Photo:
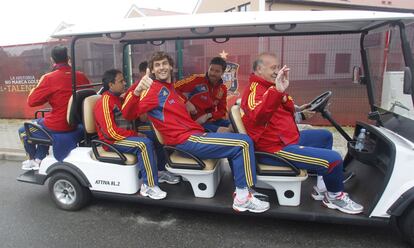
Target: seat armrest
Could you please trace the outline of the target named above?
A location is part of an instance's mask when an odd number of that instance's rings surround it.
[[[29,122],[25,122],[24,125],[25,130],[28,141],[29,142],[33,144],[40,144],[47,145],[51,146],[53,143],[53,139],[49,133],[42,127],[39,125],[35,123]],[[34,128],[37,129],[44,134],[47,138],[48,139],[43,138],[39,138],[33,137],[32,131],[30,131],[30,128]]]
[[[91,142],[92,150],[97,160],[103,162],[118,164],[125,165],[127,160],[127,159],[124,154],[123,154],[119,151],[113,146],[107,143],[100,140],[92,140]],[[103,156],[100,155],[97,148],[99,145],[103,145],[107,146],[110,150],[110,151],[115,153],[120,157],[118,158],[111,158]]]
[[[185,151],[172,146],[165,146],[163,147],[168,164],[173,168],[188,169],[203,170],[206,166],[204,162],[200,159],[192,154]],[[192,168],[179,163],[175,163],[171,161],[170,156],[173,152],[176,152],[181,153],[190,158],[196,161],[197,165],[196,165]]]
[[[38,114],[40,113],[42,118],[44,118],[45,113],[50,112],[51,112],[52,109],[50,108],[42,108],[44,109],[40,109],[36,111],[35,112],[34,117],[35,115],[35,119],[38,119]]]

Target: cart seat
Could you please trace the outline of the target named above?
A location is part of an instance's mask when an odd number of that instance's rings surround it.
[[[53,135],[47,130],[41,126],[37,123],[33,122],[25,122],[24,127],[28,142],[32,144],[36,144],[43,145],[52,146],[53,154],[56,159],[60,161],[64,159],[70,152],[73,149],[81,142],[80,138],[82,137],[82,130],[78,128],[74,130],[69,132],[55,133]],[[79,108],[76,107],[76,105],[82,102],[84,98],[91,95],[96,94],[94,90],[88,89],[84,90],[78,90],[76,93],[76,97],[77,101],[74,103],[71,96],[68,102],[67,107],[67,113],[66,115],[68,124],[76,127],[77,123],[74,118],[80,113]],[[49,112],[51,110],[45,109],[38,111],[36,111],[35,115],[36,119],[38,113],[42,113],[42,117],[45,112]],[[32,133],[37,131],[42,133],[44,138],[40,138]]]
[[[307,179],[308,176],[306,170],[302,170],[297,168],[287,160],[275,154],[260,152],[255,152],[256,159],[264,157],[271,157],[273,160],[278,162],[278,165],[271,165],[258,162],[256,163],[257,175],[257,182],[256,187],[263,188],[274,189],[276,192],[279,204],[287,206],[297,206],[300,204],[301,182]],[[231,109],[229,116],[235,132],[247,134],[246,130],[242,121],[242,115],[244,114],[239,105],[233,105]]]
[[[119,152],[116,148],[111,145],[99,140],[94,139],[96,136],[96,130],[94,114],[93,110],[98,99],[102,97],[99,95],[93,95],[85,98],[83,102],[83,123],[87,139],[89,139],[88,143],[92,146],[92,150],[91,155],[92,159],[104,162],[119,164],[124,165],[135,165],[137,162],[137,157],[132,154],[123,153]],[[103,145],[107,147],[111,150],[107,151],[101,146]]]
[[[185,179],[191,184],[195,197],[206,198],[210,198],[214,197],[217,188],[223,174],[222,167],[218,166],[224,161],[220,159],[206,159],[202,160],[192,154],[171,146],[163,146],[163,148],[167,161],[166,169],[172,173],[182,176]],[[152,127],[160,144],[164,145],[163,139],[161,135],[155,127]]]

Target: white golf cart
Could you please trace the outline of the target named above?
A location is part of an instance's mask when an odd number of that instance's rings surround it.
[[[97,41],[122,47],[123,53],[123,68],[126,76],[131,82],[133,53],[139,50],[143,55],[149,49],[173,49],[177,63],[182,65],[183,56],[182,46],[214,42],[221,52],[220,45],[233,40],[247,45],[253,41],[264,42],[256,47],[255,54],[277,45],[272,39],[282,37],[287,38],[301,36],[305,42],[307,37],[319,37],[318,44],[323,47],[335,41],[332,37],[346,38],[357,37],[356,46],[347,47],[351,54],[358,58],[349,60],[355,66],[352,79],[358,86],[365,85],[370,108],[367,112],[369,120],[355,123],[355,132],[352,139],[331,116],[327,109],[329,98],[335,99],[335,91],[331,98],[330,87],[325,87],[326,92],[312,101],[312,108],[321,113],[342,135],[348,143],[344,165],[347,171],[351,171],[356,175],[344,185],[354,200],[364,205],[366,211],[359,215],[350,215],[321,207],[321,203],[311,199],[310,192],[316,180],[303,171],[298,169],[286,161],[281,161],[281,166],[269,166],[258,163],[258,190],[269,195],[270,210],[258,216],[322,222],[370,225],[394,225],[407,241],[414,245],[414,77],[414,66],[412,52],[405,28],[414,21],[414,15],[408,14],[360,11],[314,11],[309,12],[268,12],[224,13],[126,19],[106,24],[89,22],[89,26],[75,25],[54,34],[54,38],[70,38],[73,71],[77,66],[78,57],[85,56],[84,52],[76,52],[76,42],[81,41]],[[201,160],[189,154],[185,156],[174,148],[164,146],[168,162],[167,169],[186,179],[178,185],[160,185],[169,194],[165,200],[157,201],[138,196],[139,184],[136,160],[132,155],[119,153],[114,147],[110,153],[101,148],[102,142],[96,141],[92,112],[93,106],[99,96],[90,90],[79,90],[73,77],[73,99],[68,121],[84,123],[85,129],[85,141],[62,162],[57,162],[51,154],[43,160],[39,171],[28,171],[18,177],[19,181],[43,185],[48,178],[50,194],[57,206],[66,210],[78,210],[86,204],[90,196],[133,201],[139,203],[235,214],[231,208],[233,185],[231,173],[223,160]],[[385,66],[377,66],[383,62],[387,65],[393,58],[385,59],[384,50],[375,50],[375,44],[384,44],[388,48],[400,49],[401,57],[392,57],[403,62]],[[233,107],[229,114],[236,130],[243,133],[238,107]],[[367,131],[363,150],[355,149],[355,141],[362,127]],[[52,140],[33,140],[33,142],[53,144]],[[294,57],[302,52],[291,51]],[[182,70],[179,66],[178,77],[182,76]],[[348,77],[350,87],[355,86]],[[143,46],[142,50],[133,48]],[[375,52],[383,55],[376,57]]]

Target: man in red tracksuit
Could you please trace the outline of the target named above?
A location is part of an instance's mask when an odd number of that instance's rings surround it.
[[[357,214],[363,212],[363,207],[350,199],[347,193],[344,194],[342,158],[338,153],[332,150],[332,139],[319,130],[308,130],[299,132],[295,121],[295,107],[293,99],[285,92],[289,85],[288,75],[290,69],[285,66],[281,69],[278,61],[275,55],[270,53],[262,53],[255,61],[253,67],[254,73],[250,75],[249,84],[242,97],[241,107],[244,112],[242,119],[247,132],[254,142],[256,150],[271,153],[275,153],[291,162],[299,168],[315,171],[322,177],[327,189],[321,189],[314,187],[315,191],[311,196],[316,200],[322,200],[322,204],[329,208],[336,209],[349,214]],[[273,161],[265,161],[271,164]]]
[[[205,74],[195,74],[189,77],[176,82],[175,85],[175,89],[187,99],[187,109],[191,115],[192,119],[199,123],[207,130],[214,132],[231,132],[229,119],[226,119],[227,111],[227,88],[223,83],[222,76],[225,71],[227,65],[225,60],[220,57],[214,57],[210,62],[208,72]]]
[[[118,70],[113,69],[105,72],[102,80],[103,84],[103,88],[102,97],[96,103],[94,109],[94,113],[96,124],[96,129],[100,140],[105,142],[111,144],[121,152],[133,154],[137,156],[139,168],[144,181],[140,189],[140,194],[157,200],[165,198],[167,194],[158,187],[157,170],[154,157],[152,141],[142,135],[131,129],[132,125],[122,117],[121,110],[122,105],[120,95],[125,92],[125,81],[122,72]]]
[[[68,59],[67,48],[63,46],[57,46],[52,49],[51,58],[54,62],[53,71],[42,76],[37,86],[29,94],[27,101],[30,107],[40,106],[48,102],[52,108],[51,112],[47,113],[44,118],[35,120],[38,124],[47,130],[52,135],[54,142],[53,146],[54,150],[54,155],[57,160],[61,160],[66,157],[70,150],[74,148],[77,142],[83,134],[83,130],[76,126],[72,126],[67,123],[67,108],[68,102],[72,94],[72,78],[71,67],[68,63]],[[23,126],[19,131],[20,137],[29,156],[29,160],[23,162],[22,169],[27,170],[38,169],[41,161],[47,154],[49,147],[44,145],[35,145],[27,142],[27,137]],[[77,86],[82,85],[89,84],[89,81],[83,73],[76,71]],[[37,137],[45,138],[40,131],[32,130],[33,137]]]
[[[255,174],[255,159],[252,141],[247,135],[230,133],[204,133],[204,128],[196,122],[192,120],[187,110],[183,99],[175,90],[172,80],[173,60],[167,53],[161,52],[155,52],[149,62],[149,68],[146,76],[143,77],[135,90],[127,95],[122,110],[123,115],[127,119],[133,120],[142,114],[147,112],[149,118],[155,127],[160,133],[166,145],[171,145],[195,155],[202,159],[214,158],[228,158],[234,174],[234,178],[236,186],[236,192],[233,203],[233,209],[237,211],[249,211],[257,213],[263,212],[269,209],[269,203],[260,200],[248,189],[255,184],[256,177]],[[154,80],[149,77],[153,74]]]
[[[180,177],[176,176],[165,169],[166,160],[162,145],[157,141],[156,135],[154,131],[151,126],[146,113],[144,113],[135,120],[137,131],[138,131],[144,134],[153,142],[156,155],[157,166],[158,170],[158,182],[161,183],[176,184],[181,181]],[[143,61],[138,65],[139,71],[139,77],[128,89],[125,94],[126,97],[130,92],[133,92],[139,83],[141,79],[145,76],[148,65],[148,61]]]

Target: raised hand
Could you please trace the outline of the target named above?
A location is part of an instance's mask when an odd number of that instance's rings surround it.
[[[140,96],[141,92],[150,88],[153,82],[153,81],[150,77],[150,70],[148,67],[146,70],[146,74],[142,78],[137,86],[134,91],[134,93],[136,96]]]
[[[289,84],[289,74],[290,68],[288,68],[285,64],[280,71],[278,73],[274,83],[277,90],[282,93],[288,88]]]

